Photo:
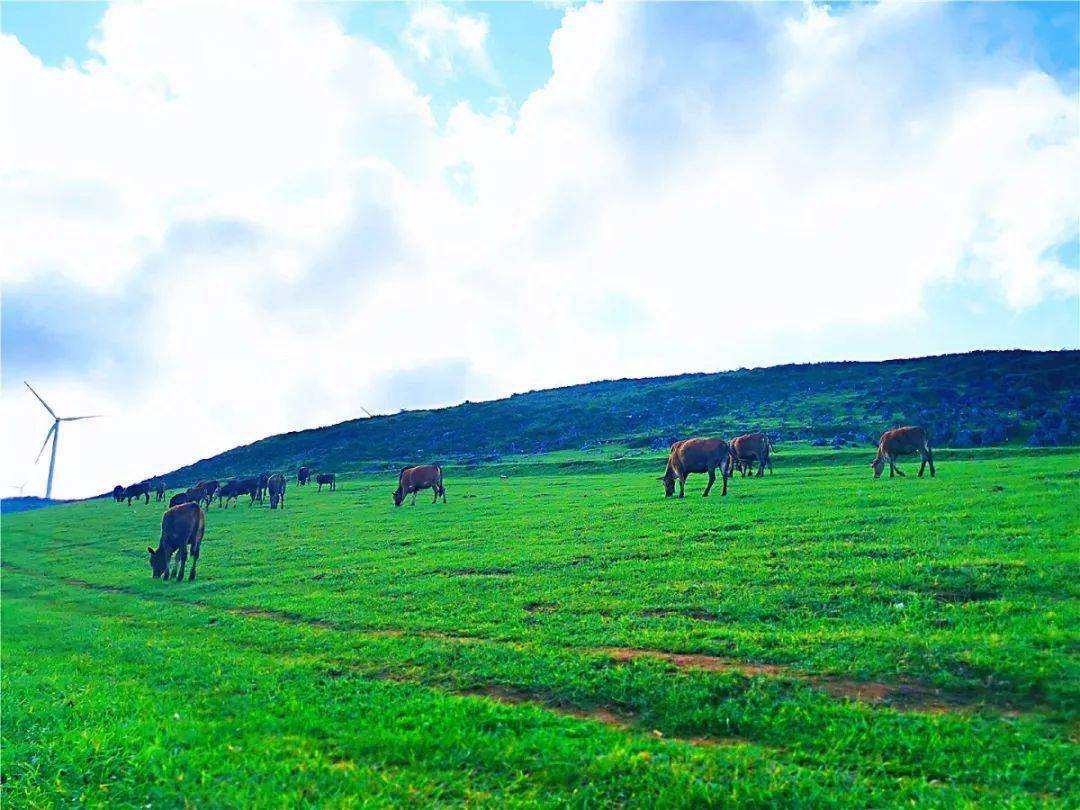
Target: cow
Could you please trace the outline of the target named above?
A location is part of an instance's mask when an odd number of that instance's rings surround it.
[[[267,487],[270,501],[270,509],[276,509],[280,503],[281,509],[285,509],[285,499],[286,477],[279,472],[269,476]]]
[[[206,501],[206,508],[209,508],[220,486],[219,481],[215,480],[206,480],[197,482],[194,487],[190,488],[189,492],[195,493],[200,492],[200,499]]]
[[[321,492],[321,489],[324,484],[329,485],[329,491],[336,491],[336,475],[332,473],[326,474],[319,473],[314,476],[315,481],[318,485],[318,491]]]
[[[676,480],[679,485],[679,498],[684,498],[684,482],[690,473],[707,473],[710,478],[702,496],[707,497],[715,481],[715,469],[720,468],[723,483],[722,496],[727,494],[728,479],[731,473],[731,451],[726,441],[718,438],[693,438],[672,443],[665,473],[657,479],[664,483],[666,497],[673,497]]]
[[[168,503],[168,508],[172,508],[179,505],[187,503],[199,503],[201,498],[193,488],[176,494],[171,497]]]
[[[165,491],[166,489],[164,481],[158,481],[154,483],[155,501],[163,501],[165,498]]]
[[[267,488],[270,475],[270,472],[263,472],[257,476],[257,499],[260,503],[263,503]]]
[[[443,482],[443,472],[441,467],[437,465],[428,465],[424,466],[406,467],[400,470],[397,489],[393,492],[393,499],[395,506],[400,506],[407,495],[413,494],[411,505],[415,506],[417,495],[420,490],[431,488],[434,494],[433,503],[437,503],[441,496],[446,504],[445,488]]]
[[[130,507],[132,499],[136,500],[140,497],[145,497],[145,503],[149,504],[150,496],[150,485],[146,482],[141,482],[125,488],[122,494],[122,498],[126,499]]]
[[[312,475],[312,471],[310,467],[307,466],[303,466],[299,468],[297,475],[297,483],[299,487],[309,483]]]
[[[157,549],[148,546],[152,574],[154,579],[162,578],[167,581],[170,577],[169,564],[174,552],[178,555],[171,574],[177,582],[182,581],[189,549],[192,559],[192,566],[188,581],[194,581],[196,577],[196,568],[205,527],[205,516],[198,503],[186,503],[168,509],[163,516],[160,542]]]
[[[754,462],[758,464],[757,477],[763,476],[765,467],[768,466],[770,473],[772,473],[771,455],[773,450],[770,440],[766,434],[759,432],[739,436],[730,442],[732,465],[746,476],[752,473]]]
[[[877,455],[871,464],[875,479],[880,477],[887,462],[889,464],[891,478],[894,474],[904,477],[904,473],[894,464],[897,455],[918,454],[922,462],[917,476],[921,478],[927,465],[929,465],[930,474],[933,478],[936,472],[931,449],[925,429],[920,426],[906,426],[884,432],[879,442]]]
[[[124,500],[123,494],[125,489],[123,485],[118,484],[114,488],[112,493],[115,502],[119,503]]]
[[[258,487],[258,478],[247,478],[229,481],[219,487],[217,491],[219,506],[227,509],[229,500],[235,500],[241,495],[246,494],[250,496],[249,507],[256,501]]]

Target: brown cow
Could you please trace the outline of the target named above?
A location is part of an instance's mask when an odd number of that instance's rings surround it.
[[[179,552],[171,575],[178,582],[183,580],[189,546],[192,559],[192,565],[189,581],[196,580],[196,568],[205,526],[205,517],[198,503],[186,503],[168,509],[163,516],[160,542],[158,549],[147,546],[153,578],[170,579],[169,563],[174,552]]]
[[[402,468],[399,474],[398,486],[393,495],[394,506],[400,506],[406,496],[412,494],[412,505],[415,505],[418,492],[423,489],[432,488],[434,493],[433,503],[437,503],[441,496],[445,505],[446,499],[442,468],[437,465],[427,465]]]
[[[309,483],[312,475],[312,471],[310,467],[307,466],[303,466],[299,468],[297,475],[297,483],[299,487]]]
[[[257,487],[258,485],[257,500],[261,503],[263,503],[267,488],[270,475],[270,472],[263,472],[257,476]]]
[[[773,450],[770,440],[766,434],[759,432],[740,436],[732,440],[730,444],[732,460],[735,468],[739,469],[745,476],[752,473],[754,461],[758,463],[757,477],[763,476],[765,467],[768,466],[770,473],[772,473],[771,455]]]
[[[318,485],[318,492],[321,492],[321,489],[324,484],[329,485],[329,491],[336,491],[336,474],[331,473],[327,474],[320,473],[315,475],[315,481]]]
[[[156,501],[160,501],[164,500],[165,492],[166,488],[164,482],[159,480],[155,482],[153,486],[156,497],[155,498]]]
[[[124,498],[123,496],[124,490],[124,486],[119,484],[114,487],[113,494],[114,501],[118,503],[123,502]]]
[[[880,477],[887,462],[890,466],[890,477],[896,474],[904,478],[904,473],[894,464],[897,455],[918,454],[922,462],[917,477],[922,476],[927,465],[929,465],[931,478],[936,472],[926,431],[922,426],[906,426],[885,432],[880,439],[877,455],[871,465],[874,471],[875,479]]]
[[[285,506],[286,477],[278,472],[268,477],[268,483],[267,487],[270,501],[270,509],[275,510],[280,502],[282,510]]]
[[[677,479],[679,486],[679,498],[684,498],[684,482],[690,473],[707,473],[710,478],[702,496],[707,497],[715,481],[715,469],[720,468],[723,483],[722,496],[726,495],[731,462],[730,449],[726,441],[716,438],[693,438],[672,443],[665,474],[657,479],[665,483],[665,497],[672,497]]]

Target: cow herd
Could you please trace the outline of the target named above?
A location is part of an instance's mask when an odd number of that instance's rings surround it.
[[[189,580],[194,580],[205,523],[204,505],[208,509],[217,496],[219,508],[226,509],[244,495],[249,496],[249,507],[269,496],[271,510],[285,507],[286,477],[281,473],[265,472],[256,476],[238,478],[222,483],[216,480],[201,481],[170,499],[162,523],[161,538],[157,549],[148,547],[153,578],[183,580],[188,555],[192,560]],[[772,472],[773,446],[767,435],[759,432],[740,436],[729,442],[720,438],[693,438],[677,441],[671,445],[665,473],[657,479],[663,482],[666,497],[674,496],[677,484],[679,498],[684,497],[687,477],[694,473],[709,475],[703,496],[709,496],[719,470],[722,481],[721,495],[727,495],[728,481],[737,471],[744,475],[763,476],[766,467]],[[897,456],[918,454],[922,462],[918,475],[922,476],[927,465],[932,478],[936,473],[927,433],[922,427],[910,426],[888,431],[882,435],[872,467],[877,480],[888,463],[891,476],[904,474],[896,465]],[[411,494],[413,506],[419,492],[428,489],[433,491],[433,503],[446,500],[442,468],[436,464],[401,468],[393,499],[396,508]],[[129,504],[142,497],[147,504],[153,491],[158,501],[164,500],[165,486],[163,480],[141,482],[127,487],[117,485],[113,491],[113,500]],[[297,486],[316,484],[320,493],[325,485],[330,492],[336,490],[336,473],[318,473],[306,465],[297,471]]]

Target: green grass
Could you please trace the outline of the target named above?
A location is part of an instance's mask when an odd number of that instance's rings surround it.
[[[701,499],[702,476],[691,477],[685,501],[663,499],[658,455],[620,450],[532,457],[487,468],[447,468],[448,505],[392,508],[390,475],[343,480],[334,494],[289,486],[286,510],[211,508],[196,583],[153,581],[144,548],[157,542],[161,508],[96,501],[4,517],[2,578],[3,796],[9,807],[76,803],[116,806],[476,805],[1017,806],[1076,803],[1080,794],[1078,636],[1080,450],[943,453],[937,479],[917,478],[872,480],[867,453],[790,448],[777,457],[776,475],[732,481],[729,497]],[[675,660],[631,651],[701,656]]]

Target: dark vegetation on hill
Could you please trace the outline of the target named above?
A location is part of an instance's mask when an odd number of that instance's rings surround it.
[[[964,354],[878,362],[846,362],[780,366],[718,373],[606,381],[515,395],[505,399],[349,421],[330,426],[273,436],[200,461],[164,476],[170,486],[267,470],[293,471],[303,463],[327,470],[394,468],[403,464],[433,461],[473,464],[512,454],[588,449],[613,442],[644,450],[664,450],[675,438],[698,434],[730,436],[757,429],[767,430],[777,443],[796,440],[836,447],[857,444],[872,446],[883,430],[908,423],[928,426],[935,447],[968,447],[1014,443],[1041,446],[1075,444],[1080,438],[1080,352],[981,351]]]

